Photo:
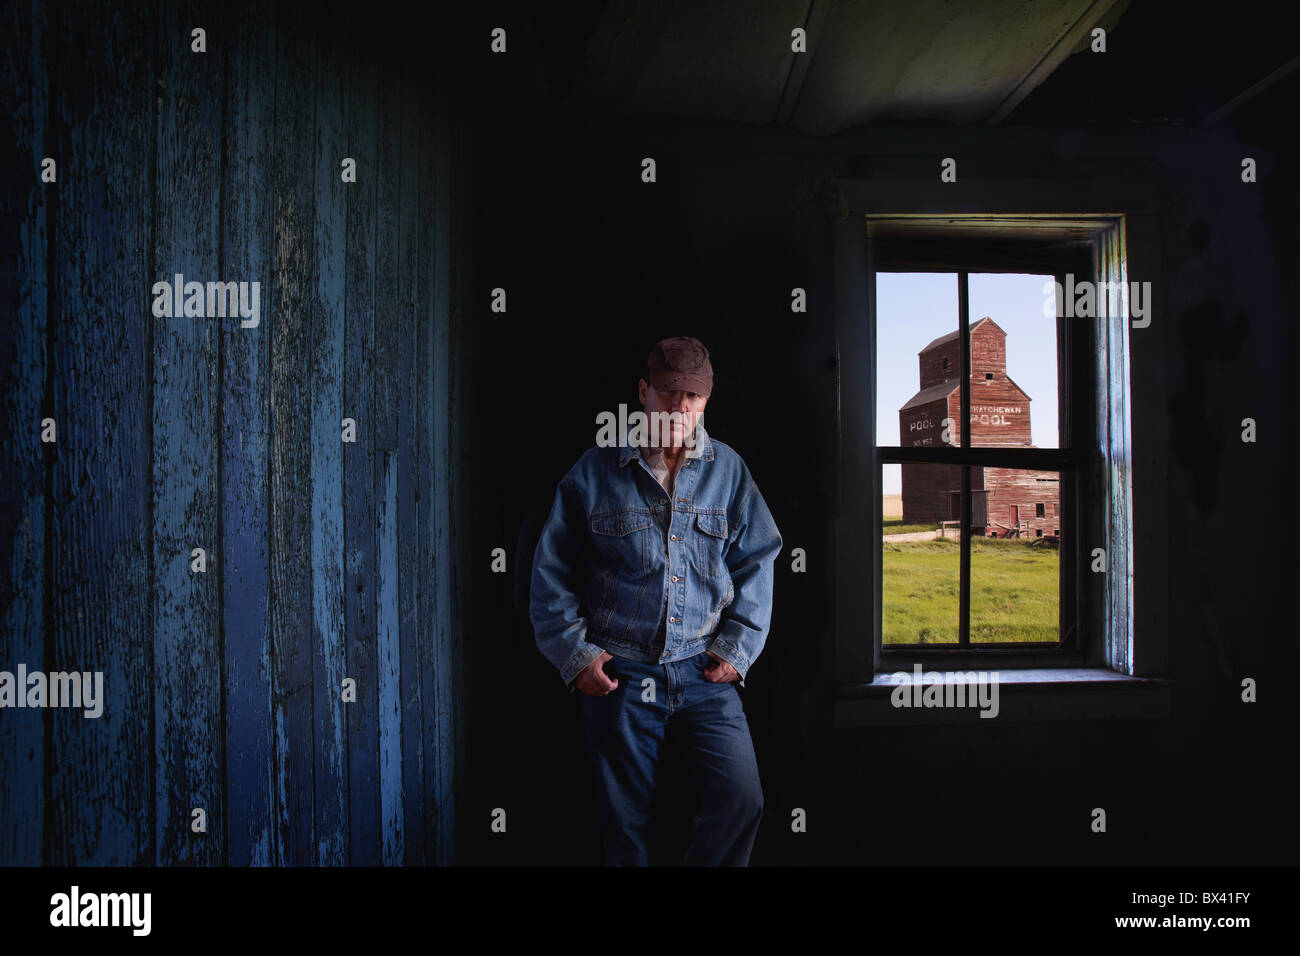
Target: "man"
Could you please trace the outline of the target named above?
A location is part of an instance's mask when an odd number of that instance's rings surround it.
[[[783,540],[743,460],[733,449],[706,434],[701,418],[712,389],[713,372],[707,349],[695,338],[674,336],[655,345],[638,386],[643,413],[652,421],[645,440],[612,446],[598,438],[561,480],[537,546],[531,581],[530,614],[539,648],[579,696],[587,750],[595,777],[606,865],[648,865],[647,829],[665,742],[685,746],[695,782],[697,811],[685,861],[687,865],[747,865],[762,812],[763,796],[749,730],[738,690],[765,643],[771,616],[775,559]]]

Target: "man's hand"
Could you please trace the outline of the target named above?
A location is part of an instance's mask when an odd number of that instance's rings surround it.
[[[602,696],[606,695],[618,687],[618,680],[609,678],[603,671],[603,662],[612,659],[612,654],[603,651],[600,656],[587,665],[580,673],[575,681],[575,685],[581,692],[590,696]]]
[[[734,667],[711,650],[706,652],[716,660],[712,663],[706,666],[704,673],[707,680],[717,683],[738,681],[741,677]]]

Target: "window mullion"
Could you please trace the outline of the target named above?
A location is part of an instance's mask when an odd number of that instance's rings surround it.
[[[966,648],[970,643],[969,624],[971,535],[972,519],[971,496],[971,470],[968,463],[960,466],[960,515],[959,626],[959,645]],[[959,411],[961,447],[965,457],[970,452],[970,387],[971,365],[969,350],[969,273],[963,270],[959,275],[958,289],[959,297],[959,332],[958,339],[960,386]]]

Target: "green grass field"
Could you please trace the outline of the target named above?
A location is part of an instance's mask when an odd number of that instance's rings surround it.
[[[1031,546],[1030,541],[975,538],[971,546],[971,643],[996,642],[1058,641],[1059,553],[1055,548]],[[957,643],[960,541],[948,540],[882,543],[883,643]]]
[[[939,527],[937,523],[903,524],[901,517],[893,519],[882,519],[882,535],[886,536],[890,535],[930,531],[936,531]]]

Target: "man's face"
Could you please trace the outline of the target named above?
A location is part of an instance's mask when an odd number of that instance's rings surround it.
[[[650,385],[647,379],[643,378],[639,381],[639,398],[649,421],[650,444],[659,447],[682,446],[686,437],[694,431],[698,419],[704,410],[709,397],[698,393],[680,390],[674,391],[661,391]],[[670,416],[665,420],[663,434],[656,434],[655,412],[666,413]]]

